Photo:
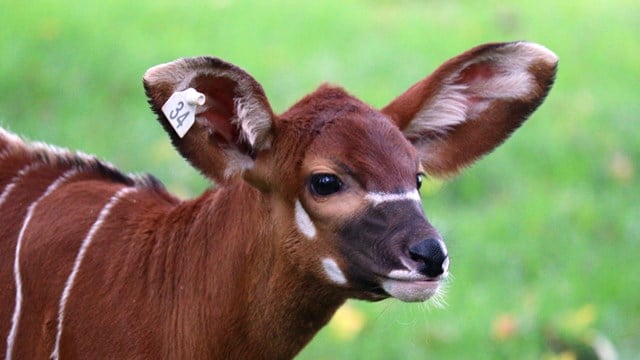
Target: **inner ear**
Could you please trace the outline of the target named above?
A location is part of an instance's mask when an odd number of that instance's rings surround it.
[[[462,70],[459,75],[457,80],[454,82],[465,84],[472,84],[478,81],[482,81],[487,80],[493,78],[496,74],[496,68],[491,65],[490,63],[485,61],[479,63],[471,64]]]
[[[429,174],[440,176],[452,175],[492,150],[510,136],[544,100],[554,81],[558,58],[554,53],[539,45],[525,42],[486,44],[472,49],[446,62],[430,75],[410,88],[382,110],[396,123],[406,137],[420,152],[422,165]]]
[[[233,122],[227,120],[235,117],[235,110],[234,91],[235,85],[232,80],[224,78],[208,76],[204,76],[194,79],[194,87],[206,95],[206,107],[197,113],[198,120],[202,118],[206,119],[206,125],[210,127],[213,131],[212,136],[219,137],[221,144],[225,144],[228,146],[240,146],[243,140],[241,136],[238,126],[234,126]]]
[[[158,115],[158,119],[170,136],[175,147],[192,165],[217,182],[222,182],[241,174],[253,168],[255,156],[259,151],[270,149],[272,137],[272,125],[274,117],[268,101],[260,84],[242,69],[218,59],[209,57],[198,57],[181,59],[153,67],[144,74],[144,85],[153,111]],[[172,114],[163,112],[166,103],[170,110],[175,98],[177,107],[188,103],[192,105],[184,114],[196,115],[189,122],[192,126],[179,132],[168,118]],[[181,96],[190,90],[196,92],[198,96],[203,96],[205,100],[194,105],[187,99]]]

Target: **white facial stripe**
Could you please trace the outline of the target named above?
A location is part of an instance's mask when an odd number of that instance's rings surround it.
[[[420,203],[421,199],[419,192],[416,190],[411,191],[403,193],[382,193],[378,192],[372,193],[368,193],[365,197],[365,199],[371,202],[375,206],[385,202],[399,201],[403,201],[407,200],[414,201]]]
[[[125,196],[129,193],[135,191],[135,188],[125,187],[116,192],[102,209],[99,214],[96,221],[91,227],[82,242],[78,253],[74,262],[73,268],[65,284],[59,304],[58,315],[57,331],[54,349],[51,354],[50,358],[57,360],[59,358],[60,342],[63,328],[63,324],[66,304],[81,264],[88,248],[92,242],[96,233],[104,222],[114,206]]]
[[[16,291],[15,304],[12,319],[11,328],[7,338],[7,343],[5,359],[12,360],[13,347],[15,340],[21,315],[22,299],[22,281],[20,265],[20,253],[25,232],[29,224],[37,206],[41,200],[45,198],[59,187],[70,178],[79,173],[78,169],[72,169],[66,171],[51,184],[47,188],[44,193],[29,205],[28,209],[17,239],[14,260],[14,274]]]
[[[334,259],[328,258],[324,258],[322,261],[323,268],[328,278],[333,282],[339,285],[344,285],[347,281],[345,276]]]
[[[316,233],[316,229],[312,221],[307,213],[304,209],[300,201],[301,200],[296,200],[295,207],[295,217],[298,228],[307,238],[311,239],[315,237]]]

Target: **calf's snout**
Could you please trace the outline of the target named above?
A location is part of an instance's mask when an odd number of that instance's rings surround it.
[[[431,278],[435,278],[442,275],[447,272],[449,263],[448,254],[443,242],[438,238],[428,238],[418,242],[410,247],[408,248],[409,257],[417,263],[417,270],[421,273]]]

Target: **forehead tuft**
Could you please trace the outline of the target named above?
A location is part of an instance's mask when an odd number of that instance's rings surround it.
[[[409,186],[415,186],[415,175],[418,164],[416,151],[399,130],[384,114],[353,97],[341,88],[323,86],[315,92],[311,98],[307,97],[297,104],[291,109],[304,108],[304,116],[297,119],[306,120],[307,131],[315,136],[310,142],[305,155],[305,159],[323,160],[344,165],[354,172],[370,191],[387,191],[394,192],[403,190]]]

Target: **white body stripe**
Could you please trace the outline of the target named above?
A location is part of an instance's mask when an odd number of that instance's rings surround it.
[[[381,193],[377,192],[373,193],[368,193],[365,197],[365,199],[371,202],[375,206],[385,202],[398,201],[402,201],[406,200],[415,201],[419,203],[421,202],[420,194],[417,189],[412,191],[403,193]]]
[[[114,206],[125,196],[129,193],[135,191],[135,188],[125,187],[115,193],[102,209],[99,214],[96,220],[91,227],[82,242],[74,263],[72,270],[64,286],[59,304],[57,330],[54,348],[50,357],[53,359],[59,359],[60,341],[62,335],[66,304],[73,286],[76,277],[87,250],[93,240],[95,235],[102,225]]]
[[[299,229],[307,238],[311,239],[315,237],[316,233],[316,229],[313,223],[308,214],[304,209],[300,201],[301,200],[296,200],[295,207],[295,215],[296,223]]]
[[[39,202],[50,194],[71,177],[78,173],[78,169],[70,169],[65,172],[52,183],[38,199],[29,205],[26,216],[24,220],[17,239],[14,261],[14,272],[16,291],[15,305],[12,320],[11,328],[7,340],[7,345],[5,359],[7,360],[11,360],[12,358],[13,347],[17,333],[21,313],[22,303],[22,282],[20,270],[20,252],[22,245],[24,235]]]
[[[346,284],[347,281],[345,276],[334,259],[330,258],[323,258],[322,261],[323,268],[326,274],[331,281],[337,284],[342,285]]]
[[[14,180],[12,180],[12,182],[8,184],[0,195],[0,206],[4,203],[9,195],[13,190],[16,185]]]
[[[5,187],[3,191],[0,195],[0,207],[4,203],[15,187],[17,182],[26,174],[38,165],[31,164],[27,165],[18,171],[18,173],[11,180],[9,184]]]

